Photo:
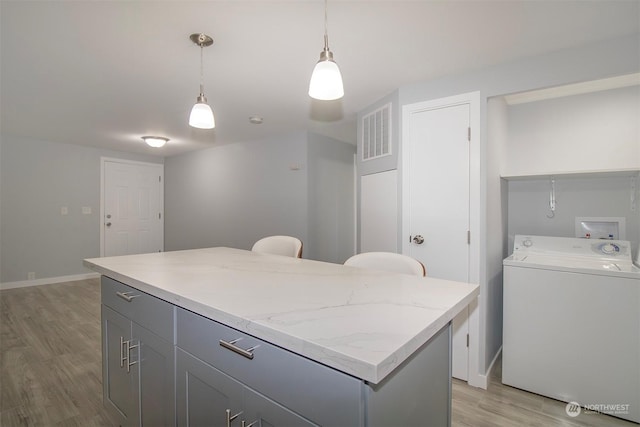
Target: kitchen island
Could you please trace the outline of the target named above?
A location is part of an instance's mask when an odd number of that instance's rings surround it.
[[[86,266],[102,274],[103,377],[105,406],[127,425],[328,426],[370,426],[449,425],[451,393],[450,364],[451,320],[479,294],[477,285],[363,269],[322,262],[264,254],[229,248],[200,249],[84,260]]]

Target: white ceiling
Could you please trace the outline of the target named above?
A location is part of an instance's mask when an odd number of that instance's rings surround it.
[[[1,0],[1,132],[50,141],[85,145],[164,156],[229,143],[272,136],[292,131],[308,129],[354,142],[356,113],[400,86],[584,44],[640,32],[640,1],[599,1],[481,1],[329,1],[329,42],[344,77],[345,97],[340,101],[313,101],[307,96],[308,81],[323,44],[323,0],[255,1],[13,1]],[[215,39],[214,45],[204,50],[205,93],[215,112],[216,129],[199,130],[188,127],[188,115],[199,91],[200,49],[189,40],[190,33],[205,32]],[[140,139],[141,135],[164,135],[172,140],[162,149],[149,149]],[[247,119],[254,114],[265,118],[262,125],[251,125]]]

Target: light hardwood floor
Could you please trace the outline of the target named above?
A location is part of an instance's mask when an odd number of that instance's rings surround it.
[[[107,426],[114,424],[102,408],[99,281],[96,279],[0,291],[0,425],[8,427],[21,426]],[[499,361],[486,391],[470,387],[461,381],[453,380],[452,426],[486,427],[537,426],[586,426],[590,427],[639,426],[609,416],[596,414],[582,414],[573,419],[566,415],[564,403],[502,385],[500,381]]]

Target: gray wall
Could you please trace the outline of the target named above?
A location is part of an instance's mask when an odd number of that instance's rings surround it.
[[[268,235],[285,234],[297,237],[307,243],[307,186],[306,161],[307,153],[306,132],[300,132],[277,138],[230,144],[172,157],[165,159],[165,250],[175,250],[216,246],[224,246],[248,249],[260,238]]]
[[[583,171],[617,169],[640,168],[640,86],[633,86],[513,105],[508,107],[509,140],[505,175],[525,175],[546,174],[561,171]]]
[[[255,241],[267,235],[284,234],[300,238],[304,244],[303,257],[340,263],[352,252],[353,232],[353,155],[355,146],[308,132],[299,132],[275,138],[231,144],[169,158],[165,161],[165,249],[172,250],[217,246],[250,249]]]
[[[308,208],[309,217],[308,230],[308,241],[305,248],[307,258],[337,263],[342,263],[348,258],[355,253],[355,230],[354,211],[355,207],[354,164],[355,146],[313,133],[308,133]]]
[[[486,324],[492,329],[486,335],[486,362],[490,364],[492,355],[496,354],[502,344],[503,308],[503,270],[501,260],[507,256],[508,190],[508,183],[500,177],[500,173],[506,161],[507,146],[509,141],[508,126],[508,111],[506,103],[502,97],[488,99],[487,105],[487,138],[488,142],[486,156],[486,202],[487,210],[486,233],[486,294],[491,297],[486,299]]]
[[[487,100],[491,97],[525,91],[634,73],[640,71],[640,41],[637,36],[630,36],[520,60],[466,73],[400,87],[398,91],[398,109],[408,104],[476,91],[481,91],[481,119],[480,140],[482,157],[480,222],[484,225],[480,232],[482,247],[480,254],[480,283],[481,291],[479,301],[480,353],[478,363],[481,373],[486,371],[501,345],[501,318],[498,312],[501,308],[502,288],[496,284],[496,271],[501,268],[505,248],[500,248],[489,242],[506,242],[504,231],[504,203],[495,201],[497,194],[506,195],[504,184],[498,186],[495,181],[503,169],[499,161],[491,164],[492,170],[487,169],[489,152]],[[380,172],[383,168],[375,170],[358,171],[358,175]],[[401,130],[401,123],[399,118],[392,125],[397,129]],[[362,112],[370,111],[373,105]],[[401,131],[397,140],[402,140]],[[400,200],[398,206],[399,211],[402,205]],[[403,218],[400,211],[398,217]]]
[[[1,264],[0,282],[5,283],[27,280],[27,272],[34,272],[36,279],[82,274],[90,272],[81,265],[84,258],[99,256],[100,232],[100,157],[109,157],[157,163],[164,161],[160,158],[60,143],[34,140],[2,134],[0,141],[0,241]],[[81,207],[91,207],[92,213],[86,216],[81,213]],[[61,215],[62,206],[68,207],[68,215]]]
[[[640,233],[640,207],[636,206],[633,212],[631,208],[631,178],[627,176],[595,177],[563,177],[555,176],[556,214],[550,219],[549,203],[550,179],[538,179],[509,181],[508,207],[509,213],[508,219],[509,253],[512,252],[514,235],[521,234],[567,237],[575,237],[575,217],[626,217],[626,240],[631,240],[634,256],[637,252]],[[638,191],[636,187],[636,200],[638,200]]]

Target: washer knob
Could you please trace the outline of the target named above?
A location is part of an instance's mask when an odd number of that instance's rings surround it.
[[[531,247],[533,244],[532,240],[530,239],[525,239],[525,241],[524,239],[522,243],[523,245],[523,246],[527,247]]]
[[[619,247],[616,245],[611,243],[607,243],[607,244],[602,245],[601,250],[604,254],[613,254],[617,252],[619,252]]]

